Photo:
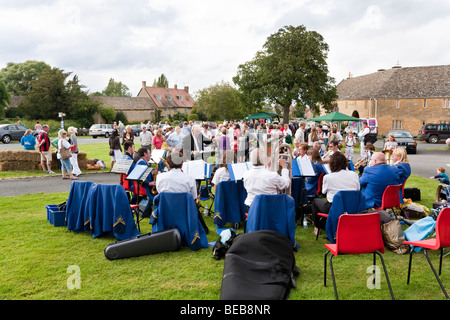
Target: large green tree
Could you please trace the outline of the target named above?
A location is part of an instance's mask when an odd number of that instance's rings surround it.
[[[9,91],[14,93],[16,95],[22,95],[32,90],[32,81],[38,79],[44,71],[48,71],[52,68],[44,62],[40,61],[29,60],[22,63],[14,63],[12,62],[8,63],[6,67],[0,70],[0,77],[4,82]]]
[[[196,112],[204,118],[211,121],[229,119],[240,119],[249,114],[242,107],[241,99],[239,91],[229,83],[222,82],[203,89],[196,92]]]
[[[169,86],[169,82],[167,78],[164,74],[160,74],[162,75],[157,79],[155,79],[153,83],[153,87],[161,87],[163,88],[167,86],[167,87]]]
[[[49,70],[44,70],[40,77],[31,81],[31,90],[25,94],[25,98],[22,102],[19,107],[22,113],[27,115],[27,118],[34,119],[53,119],[58,120],[58,113],[61,112],[65,113],[67,118],[75,119],[83,126],[89,126],[93,121],[93,114],[98,111],[98,103],[89,98],[86,92],[83,91],[84,87],[79,82],[79,78],[75,75],[71,78],[68,77],[72,74],[57,68],[52,68]]]
[[[6,86],[2,80],[0,78],[0,118],[4,116],[5,114],[5,110],[6,106],[8,106],[11,100],[10,98],[10,94],[8,91]]]
[[[280,29],[276,33],[269,36],[263,47],[263,50],[257,52],[254,59],[239,66],[237,74],[233,79],[246,98],[256,104],[260,104],[264,101],[280,106],[283,111],[283,118],[285,124],[289,121],[290,105],[308,106],[317,112],[320,105],[330,111],[336,98],[336,90],[334,79],[328,75],[327,57],[329,48],[320,34],[314,31],[308,31],[302,24],[299,27],[287,26]]]
[[[101,95],[105,96],[114,97],[131,97],[131,94],[129,90],[128,86],[127,86],[121,82],[117,82],[112,78],[111,78],[108,83],[107,87],[103,90]]]

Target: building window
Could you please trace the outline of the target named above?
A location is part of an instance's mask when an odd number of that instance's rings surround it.
[[[402,121],[400,120],[392,120],[392,128],[390,129],[402,129]]]
[[[166,95],[166,96],[168,100],[172,100],[172,96],[170,95]]]
[[[443,108],[450,108],[450,99],[443,99]]]
[[[396,108],[399,109],[400,105],[400,100],[397,100],[396,103]]]
[[[185,107],[185,113],[189,112],[188,111],[187,107],[186,109]]]
[[[424,99],[423,106],[423,108],[426,108],[427,106],[427,99]]]
[[[180,95],[176,97],[179,99],[177,100],[182,101],[183,100],[183,96]]]
[[[167,107],[165,108],[165,112],[168,112],[169,111]]]
[[[156,99],[160,101],[161,101],[161,95],[155,94]]]

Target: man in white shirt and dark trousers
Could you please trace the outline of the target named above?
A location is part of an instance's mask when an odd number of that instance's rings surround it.
[[[364,121],[363,123],[362,121],[363,128],[361,132],[359,133],[358,134],[358,138],[360,142],[360,151],[361,157],[364,157],[365,153],[364,149],[365,145],[365,139],[370,133],[370,129],[366,121]]]
[[[181,170],[183,162],[183,149],[175,149],[166,156],[166,160],[170,168],[169,172],[159,173],[156,178],[156,188],[159,193],[165,192],[180,193],[190,193],[196,201],[197,197],[197,184],[195,178],[194,178]],[[206,233],[210,232],[203,219],[202,215],[199,211],[198,216],[200,221]]]
[[[147,129],[146,125],[142,125],[142,131],[140,134],[140,141],[141,147],[145,147],[149,150],[151,151],[152,141],[153,137],[152,133],[148,130]]]
[[[250,155],[250,162],[254,165],[252,169],[244,173],[243,178],[244,186],[247,192],[247,197],[244,203],[249,208],[255,196],[261,194],[278,194],[280,191],[289,187],[291,182],[285,159],[280,159],[278,164],[282,167],[281,176],[276,172],[270,171],[265,168],[265,165],[270,161],[261,149],[254,149]]]

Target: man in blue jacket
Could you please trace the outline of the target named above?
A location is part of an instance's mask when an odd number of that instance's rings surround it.
[[[380,152],[375,152],[372,156],[370,166],[365,168],[360,180],[360,184],[361,190],[366,199],[366,208],[373,208],[381,206],[383,193],[388,185],[397,185],[401,183],[398,172],[395,166],[386,165],[385,155]]]

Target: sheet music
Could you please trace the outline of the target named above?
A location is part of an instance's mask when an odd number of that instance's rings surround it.
[[[201,180],[205,179],[205,168],[206,162],[202,160],[195,160],[191,161],[188,161],[183,163],[182,170],[190,176],[195,178],[197,180]]]
[[[327,173],[327,174],[331,173],[331,171],[329,163],[324,163],[323,165]]]
[[[249,165],[248,167],[247,163],[229,163],[231,164],[227,164],[228,170],[230,174],[230,179],[233,181],[237,180],[241,180],[243,177],[244,173],[250,170]]]
[[[316,173],[313,165],[310,159],[306,157],[302,157],[304,158],[298,158],[293,160],[292,173],[293,176],[302,176],[306,177],[309,176],[316,176]]]
[[[133,163],[133,160],[131,159],[118,159],[111,170],[111,172],[116,173],[128,175],[130,168]]]
[[[153,170],[154,169],[145,165],[136,165],[132,172],[130,173],[126,179],[127,180],[143,181],[147,179],[148,176]]]
[[[159,164],[162,158],[164,158],[166,151],[167,150],[159,149],[154,149],[151,153],[151,157],[155,162],[155,163]]]

